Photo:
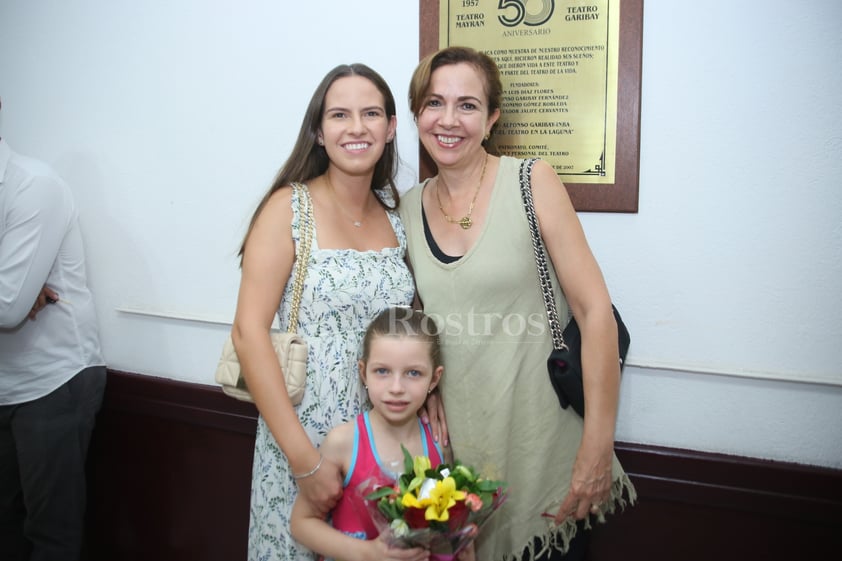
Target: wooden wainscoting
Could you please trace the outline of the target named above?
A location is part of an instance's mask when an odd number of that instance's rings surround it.
[[[246,553],[250,484],[256,414],[255,406],[225,397],[220,388],[110,370],[104,403],[91,444],[87,558],[91,561],[245,561]],[[639,502],[594,530],[588,561],[716,561],[833,559],[842,551],[842,471],[680,450],[617,443],[617,453],[636,486]]]
[[[218,387],[178,382],[161,378],[110,371],[104,399],[92,440],[89,461],[89,496],[87,546],[89,560],[101,561],[237,561],[246,559],[251,471],[257,414],[255,406],[226,397]]]

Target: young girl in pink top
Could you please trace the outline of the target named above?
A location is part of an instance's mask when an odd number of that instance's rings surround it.
[[[429,426],[420,421],[418,414],[428,395],[437,385],[443,372],[437,326],[432,320],[421,312],[405,308],[390,308],[378,315],[369,326],[363,340],[363,355],[359,363],[360,376],[366,388],[372,408],[355,419],[332,429],[327,435],[320,448],[323,460],[335,463],[343,474],[345,492],[327,520],[321,512],[299,495],[292,510],[291,529],[293,537],[304,546],[325,557],[347,561],[383,560],[404,561],[422,561],[428,558],[429,552],[421,548],[401,549],[388,546],[373,524],[356,490],[357,485],[373,476],[394,482],[403,463],[402,445],[412,456],[427,455],[434,467],[444,461],[442,452],[432,437]]]

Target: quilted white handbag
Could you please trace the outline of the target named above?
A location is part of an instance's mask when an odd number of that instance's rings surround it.
[[[298,314],[306,269],[311,247],[313,232],[312,204],[305,188],[295,182],[292,187],[297,191],[299,204],[299,214],[302,218],[302,232],[300,252],[294,278],[291,313],[288,332],[272,332],[270,338],[281,367],[288,394],[294,406],[301,402],[305,390],[308,350],[306,341],[294,331],[298,324]],[[222,353],[215,374],[215,381],[221,385],[224,393],[239,400],[253,402],[253,398],[249,392],[242,374],[239,360],[230,334],[223,346]]]

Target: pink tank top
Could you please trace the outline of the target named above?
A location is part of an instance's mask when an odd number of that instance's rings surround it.
[[[373,441],[368,412],[364,412],[356,418],[353,453],[349,471],[346,475],[344,483],[345,492],[332,512],[331,519],[333,527],[350,536],[361,539],[374,539],[380,534],[371,518],[367,507],[357,491],[357,487],[369,478],[377,478],[383,484],[392,484],[398,475],[391,472],[382,464]],[[434,468],[443,462],[443,455],[438,445],[433,439],[429,425],[424,425],[419,418],[418,422],[422,437],[424,455],[429,457]]]

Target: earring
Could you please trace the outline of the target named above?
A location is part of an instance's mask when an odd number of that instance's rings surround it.
[[[323,138],[319,137],[318,136],[317,142],[320,146],[324,146],[324,142]]]
[[[491,132],[487,133],[486,134],[484,137],[484,141],[488,141],[490,137],[490,133]]]
[[[429,388],[427,393],[428,395],[432,393],[433,389],[431,388]]]

